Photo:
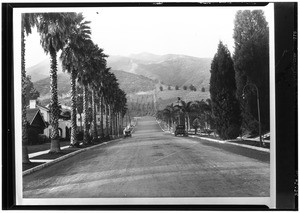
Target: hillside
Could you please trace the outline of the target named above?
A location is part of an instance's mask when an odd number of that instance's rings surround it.
[[[120,85],[120,88],[126,92],[127,94],[131,93],[135,93],[143,91],[147,91],[155,89],[155,87],[156,83],[154,81],[143,76],[132,74],[122,71],[116,70],[112,70],[112,71],[116,76]],[[62,73],[58,74],[58,94],[59,96],[66,95],[69,93],[71,88],[70,83],[70,75],[66,73]],[[35,87],[37,91],[39,91],[41,97],[47,96],[50,95],[50,77],[46,77],[46,78],[34,82],[34,87]]]
[[[46,59],[41,62],[33,66],[26,69],[26,73],[31,76],[31,80],[32,82],[36,82],[36,81],[44,79],[48,77],[50,72],[50,59]],[[60,60],[56,60],[58,61],[58,67],[57,65],[58,70],[58,74],[63,73],[62,71],[61,64]]]
[[[113,56],[108,58],[108,65],[114,69],[120,70],[145,76],[154,80],[161,82],[166,85],[176,86],[177,85],[181,87],[185,85],[188,86],[192,84],[198,89],[201,89],[203,86],[207,91],[209,87],[210,71],[211,58],[200,58],[183,55],[170,54],[164,55],[157,55],[149,53],[145,53],[133,54],[127,57],[121,56]]]
[[[70,75],[67,73],[62,73],[58,74],[58,94],[59,96],[66,95],[68,94],[71,88],[70,83]],[[46,77],[46,78],[34,82],[34,86],[35,88],[40,94],[41,99],[48,97],[50,97],[50,77]]]
[[[113,72],[116,76],[120,85],[120,88],[126,92],[128,94],[132,93],[136,93],[140,92],[147,91],[155,89],[156,82],[150,79],[140,75],[133,74],[126,72],[118,70],[112,70],[112,74]]]
[[[161,110],[165,108],[166,106],[177,102],[178,97],[182,98],[180,99],[186,102],[193,101],[201,101],[202,99],[205,100],[211,97],[209,92],[194,91],[186,90],[163,90],[165,91],[161,91],[157,92],[157,106],[158,110]]]

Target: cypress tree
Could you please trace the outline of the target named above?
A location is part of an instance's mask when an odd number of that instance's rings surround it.
[[[253,133],[258,133],[258,120],[257,97],[256,90],[253,84],[258,88],[260,98],[260,109],[262,129],[265,130],[269,130],[270,120],[269,112],[270,106],[269,97],[269,34],[268,23],[267,23],[262,10],[243,10],[236,13],[234,24],[234,34],[235,50],[233,58],[236,74],[237,96],[241,104],[241,106],[243,121],[242,125],[243,129],[247,130]],[[246,87],[244,86],[248,84],[252,84],[252,86],[250,85]],[[243,92],[245,92],[245,96],[242,96]]]
[[[212,105],[212,109],[215,120],[215,123],[217,132],[222,139],[234,139],[240,134],[241,120],[239,103],[235,95],[236,91],[235,74],[233,63],[230,53],[227,47],[226,48],[221,41],[218,46],[218,50],[213,59],[211,66],[210,90]]]

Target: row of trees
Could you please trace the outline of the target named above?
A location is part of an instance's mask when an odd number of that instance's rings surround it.
[[[189,87],[190,90],[193,91],[197,91],[197,88],[193,85],[191,84]],[[177,84],[175,87],[175,90],[179,90],[180,88]],[[185,84],[183,87],[183,90],[187,90],[188,88]],[[172,90],[171,86],[170,85],[166,88],[169,90]],[[160,91],[163,91],[163,86],[161,86],[159,87]],[[205,88],[202,87],[202,92],[205,92]]]
[[[235,18],[234,27],[234,34],[235,48],[233,58],[227,47],[220,41],[217,52],[214,57],[211,66],[210,91],[212,103],[212,108],[215,120],[217,133],[224,139],[230,139],[235,138],[241,134],[248,132],[251,134],[257,134],[259,131],[259,119],[258,110],[262,118],[260,123],[264,132],[269,130],[269,62],[269,54],[268,25],[265,19],[263,11],[259,10],[252,11],[247,10],[243,11],[238,11]],[[258,93],[262,98],[258,106]]]
[[[169,130],[177,124],[182,124],[184,123],[188,131],[193,127],[196,132],[198,127],[202,128],[202,130],[206,130],[209,128],[214,128],[214,120],[212,116],[211,100],[210,99],[198,101],[192,101],[186,102],[179,99],[177,103],[168,105],[162,110],[158,111],[156,115],[156,118],[164,122]]]
[[[76,86],[77,82],[82,86],[83,92],[84,135],[83,144],[91,143],[90,138],[97,139],[98,135],[96,119],[96,101],[101,108],[101,118],[103,118],[104,106],[106,109],[106,132],[103,131],[103,119],[101,119],[100,126],[100,136],[109,135],[118,135],[122,127],[122,120],[126,112],[126,93],[120,89],[116,78],[107,66],[106,61],[106,57],[108,57],[98,45],[94,44],[90,37],[91,33],[89,25],[90,21],[85,21],[81,13],[26,13],[22,15],[22,37],[21,41],[22,49],[22,102],[23,106],[22,115],[22,123],[23,127],[22,131],[23,149],[23,162],[29,162],[26,144],[28,144],[27,131],[26,108],[26,99],[25,82],[26,78],[25,63],[25,34],[31,33],[32,28],[36,27],[40,36],[40,42],[46,54],[50,54],[50,86],[51,98],[49,107],[51,118],[50,124],[52,128],[51,135],[51,144],[50,153],[56,152],[60,152],[59,136],[58,131],[59,106],[57,92],[57,53],[61,51],[60,59],[62,62],[62,69],[70,74],[71,90],[71,146],[77,146],[79,142],[76,137],[77,135],[77,125],[76,120],[77,110],[77,94]],[[88,127],[88,95],[91,94],[92,121],[92,125]]]

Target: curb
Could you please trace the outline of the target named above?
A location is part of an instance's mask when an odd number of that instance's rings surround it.
[[[43,150],[45,151],[41,151],[29,154],[29,158],[32,158],[40,155],[45,154],[49,152],[49,150]],[[67,148],[70,146],[64,146],[59,148],[62,150]]]
[[[204,140],[215,142],[217,143],[228,144],[236,146],[238,146],[242,147],[256,150],[270,153],[270,150],[266,148],[259,147],[253,146],[243,144],[231,143],[233,142],[219,140],[207,138],[198,136],[190,135],[187,137],[198,138]]]
[[[219,140],[207,138],[193,135],[188,135],[188,137],[194,138],[198,138],[204,140],[210,141],[218,143],[234,145],[234,146],[238,146],[251,149],[261,151],[270,153],[270,149],[259,147],[252,146],[248,145],[242,144],[233,143],[228,141]],[[165,130],[161,127],[159,122],[157,122],[162,130],[163,132],[173,134],[175,133],[170,133],[170,131],[167,131]]]
[[[22,173],[23,176],[30,174],[36,171],[38,171],[44,168],[52,165],[56,163],[66,159],[75,155],[82,152],[89,150],[93,148],[97,148],[98,147],[109,143],[114,142],[117,140],[121,139],[122,138],[118,138],[113,140],[105,142],[104,142],[100,144],[93,146],[81,149],[70,153],[55,159],[49,162],[47,162],[38,166],[32,168],[24,171]]]

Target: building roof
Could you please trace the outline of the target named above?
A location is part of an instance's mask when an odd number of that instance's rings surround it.
[[[39,111],[39,109],[37,108],[33,108],[35,109],[27,109],[26,115],[27,119],[27,120],[29,123],[30,124],[31,124]]]
[[[31,125],[35,119],[38,114],[39,114],[39,115],[41,118],[45,126],[47,126],[44,120],[42,114],[41,116],[39,108],[34,108],[32,109],[27,109],[26,115],[28,123]]]
[[[41,108],[47,111],[51,111],[50,110],[48,107],[37,104],[36,103],[36,107],[34,108],[30,108],[30,105],[27,106],[27,109],[34,109]]]
[[[48,111],[50,111],[50,109],[44,106],[42,106],[38,104],[36,105],[38,108],[42,108]]]

